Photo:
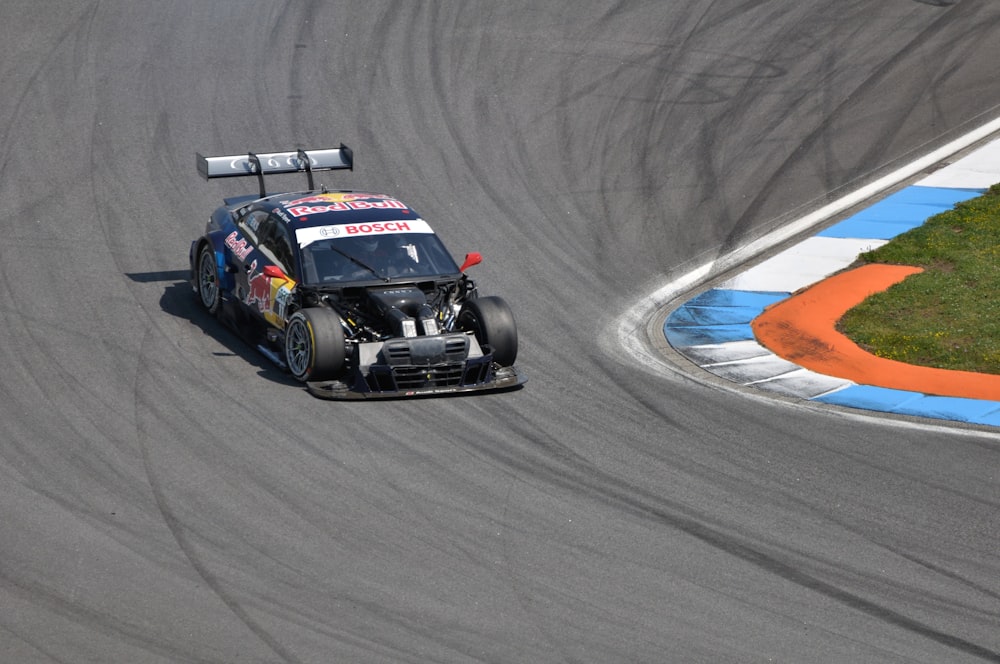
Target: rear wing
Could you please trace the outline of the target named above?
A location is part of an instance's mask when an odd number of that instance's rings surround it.
[[[342,143],[339,148],[312,150],[303,150],[257,154],[250,152],[245,155],[239,155],[206,157],[198,153],[196,157],[198,172],[206,179],[228,177],[257,176],[261,197],[267,196],[264,185],[264,175],[306,171],[310,190],[315,189],[312,172],[320,170],[353,169],[353,151]]]

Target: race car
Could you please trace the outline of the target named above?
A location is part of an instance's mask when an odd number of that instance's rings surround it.
[[[199,172],[204,178],[257,177],[259,193],[229,198],[213,212],[202,236],[192,242],[189,255],[191,286],[201,306],[255,346],[261,353],[305,385],[312,395],[333,400],[426,395],[515,388],[527,380],[514,366],[518,350],[518,335],[512,311],[500,296],[481,296],[466,271],[483,260],[479,253],[469,253],[460,267],[427,222],[411,208],[390,195],[314,187],[314,171],[353,169],[353,151],[343,144],[338,148],[195,158]],[[264,175],[305,172],[308,190],[267,194]]]

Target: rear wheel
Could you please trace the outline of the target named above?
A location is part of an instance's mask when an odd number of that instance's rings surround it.
[[[201,246],[199,251],[196,270],[197,290],[201,304],[210,314],[216,314],[221,306],[221,295],[215,253],[210,245],[206,243]]]
[[[335,379],[343,375],[346,359],[345,339],[339,317],[333,311],[323,308],[308,308],[299,311],[292,315],[285,328],[285,361],[294,378],[302,382],[311,381],[315,382]]]
[[[491,348],[494,355],[494,361],[502,366],[513,366],[518,350],[518,341],[516,325],[510,308],[502,298],[495,296],[489,296],[470,300],[463,305],[458,318],[459,327],[463,330],[473,332],[478,342]]]

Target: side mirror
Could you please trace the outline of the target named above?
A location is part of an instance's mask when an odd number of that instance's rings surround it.
[[[265,276],[271,278],[277,278],[287,280],[288,278],[282,270],[278,267],[274,265],[269,264],[264,266],[262,271]]]
[[[482,262],[482,255],[478,252],[471,252],[466,255],[464,262],[459,270],[464,273],[467,269]]]

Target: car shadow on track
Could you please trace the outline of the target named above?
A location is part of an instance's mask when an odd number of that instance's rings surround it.
[[[237,334],[216,317],[209,314],[199,305],[188,280],[188,271],[171,271],[136,273],[128,273],[124,275],[133,281],[140,283],[173,282],[165,285],[160,301],[160,308],[167,314],[190,323],[229,351],[228,353],[214,352],[215,356],[239,357],[249,365],[257,368],[260,376],[279,384],[303,388],[300,383],[262,354],[250,343]]]

